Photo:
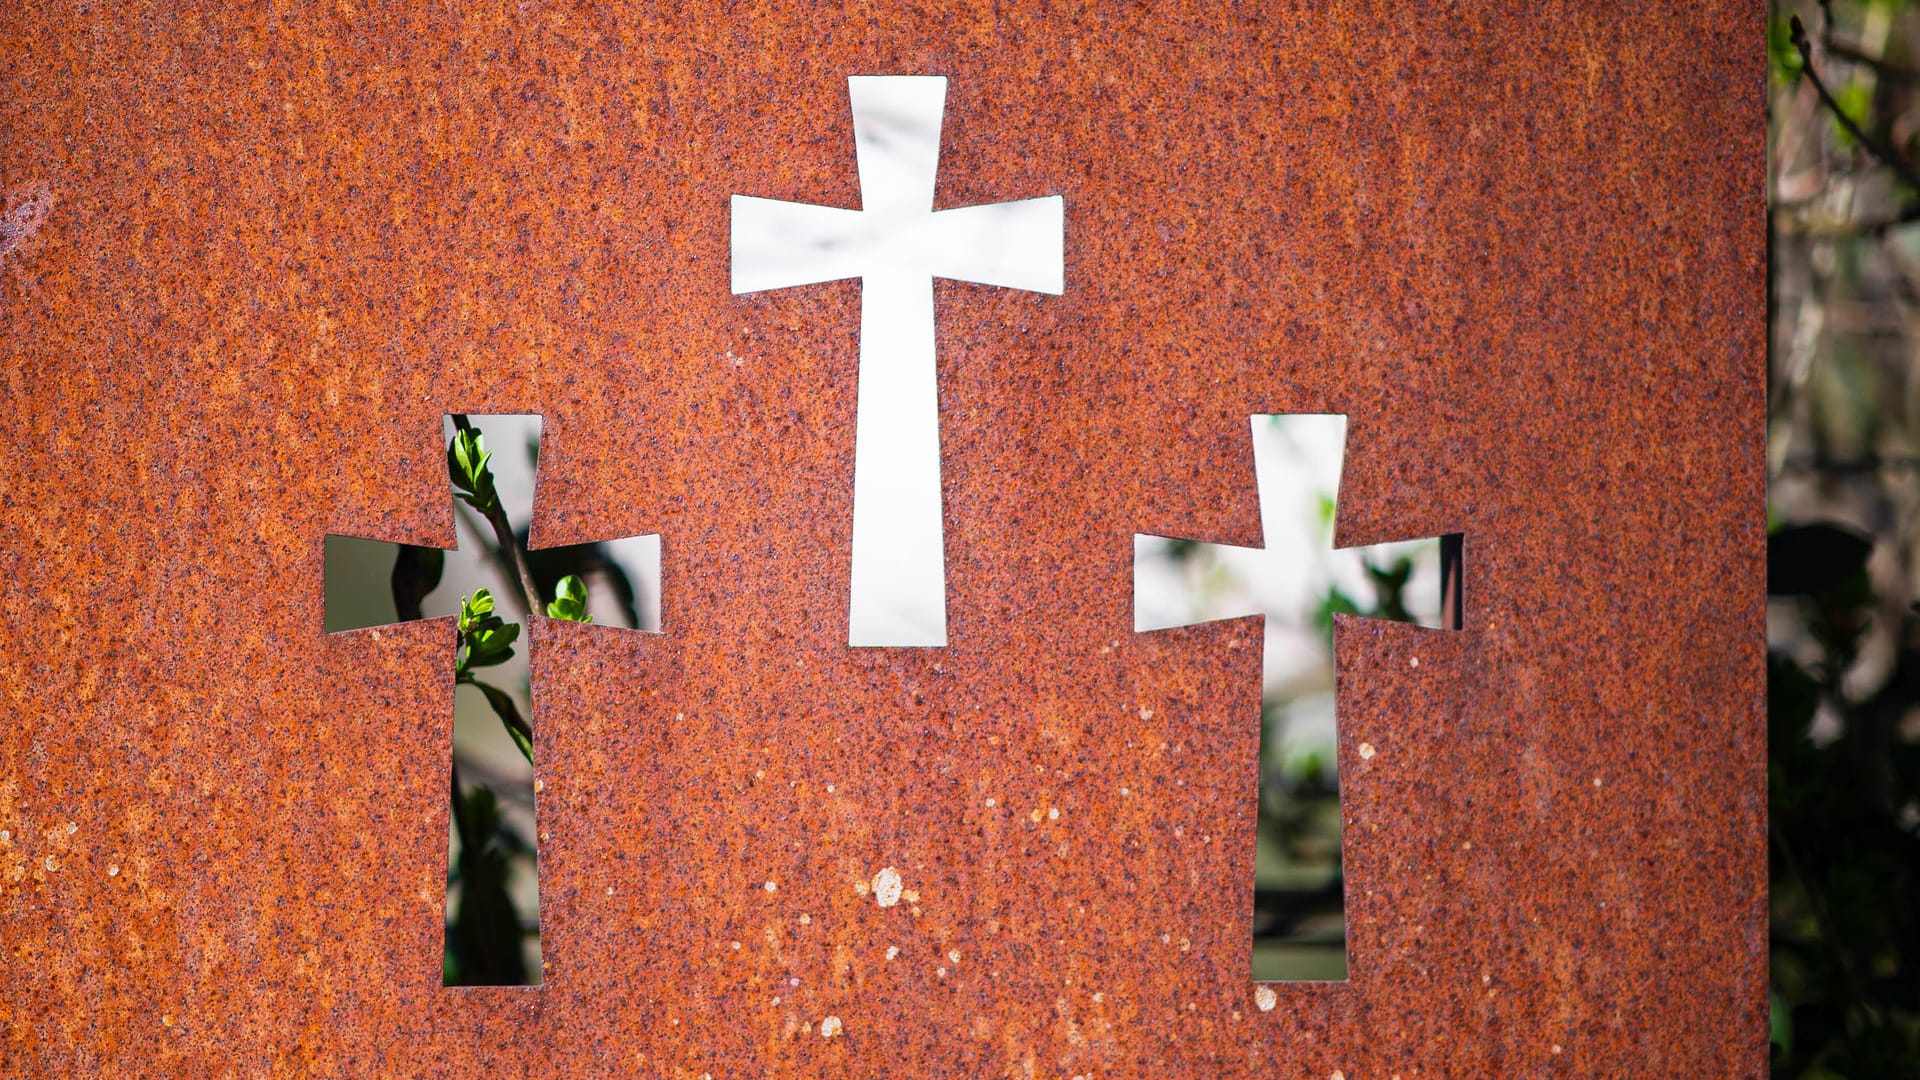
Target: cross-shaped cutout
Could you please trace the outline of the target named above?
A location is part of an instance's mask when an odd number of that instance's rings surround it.
[[[1345,417],[1334,415],[1253,416],[1252,423],[1264,545],[1259,549],[1135,535],[1135,629],[1147,631],[1252,615],[1264,616],[1265,649],[1255,892],[1254,976],[1258,981],[1345,978],[1344,890],[1339,858],[1340,837],[1331,621],[1334,614],[1367,615],[1451,629],[1460,628],[1462,536],[1333,549],[1334,519],[1346,428]]]
[[[514,656],[522,614],[640,629],[657,628],[658,536],[528,550],[524,522],[530,522],[540,418],[536,416],[452,417],[450,421],[448,467],[457,502],[460,543],[451,557],[437,549],[328,534],[325,629],[340,632],[446,615],[457,616],[456,684],[479,692],[455,697],[458,717],[450,777],[450,860],[445,981],[450,985],[523,985],[539,983],[537,832],[534,827],[533,708],[523,657]],[[525,459],[512,452],[517,441],[526,447]]]
[[[852,278],[862,279],[848,641],[855,646],[942,646],[946,644],[944,551],[933,286],[936,277],[1059,295],[1064,289],[1064,209],[1059,195],[943,210],[933,210],[946,79],[938,76],[854,76],[849,83],[863,209],[853,210],[735,195],[732,200],[732,291],[737,294]]]

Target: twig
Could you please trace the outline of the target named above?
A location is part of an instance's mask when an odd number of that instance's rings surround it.
[[[482,545],[481,556],[497,574],[511,578],[517,574],[514,565],[506,550],[496,546],[490,548]],[[470,528],[484,527],[487,531],[493,531],[493,525],[470,504],[464,501],[457,501],[455,505],[456,515],[461,517]]]
[[[1896,82],[1920,82],[1920,71],[1869,54],[1858,46],[1829,34],[1823,37],[1823,46],[1826,52],[1839,58],[1871,68],[1880,76]]]
[[[1815,473],[1827,475],[1861,475],[1889,471],[1920,472],[1920,457],[1869,455],[1853,458],[1837,458],[1820,455],[1788,458],[1779,465],[1782,472],[1803,473]]]
[[[1894,150],[1868,134],[1843,108],[1827,87],[1814,68],[1811,43],[1797,14],[1792,17],[1790,25],[1792,43],[1802,58],[1802,72],[1813,86],[1821,100],[1850,135],[1871,154],[1894,171],[1911,189],[1920,190],[1920,176]]]
[[[1903,208],[1895,216],[1856,223],[1851,230],[1857,234],[1880,235],[1892,229],[1920,220],[1920,203],[1912,203]]]
[[[526,611],[531,615],[543,614],[539,590],[532,576],[509,521],[497,498],[482,512],[494,533],[500,550],[512,568],[521,589]],[[464,432],[474,430],[468,418],[465,414],[452,414],[456,429]],[[1919,182],[1914,187],[1920,188]]]

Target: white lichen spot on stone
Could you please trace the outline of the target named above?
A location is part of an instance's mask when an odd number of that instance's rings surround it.
[[[1263,1012],[1271,1012],[1277,1005],[1277,994],[1270,986],[1262,985],[1255,988],[1254,996],[1257,1007]]]
[[[1154,713],[1152,709],[1144,706],[1139,709],[1139,718],[1144,721],[1152,720]]]
[[[1101,992],[1095,992],[1092,996],[1092,1000],[1097,1004],[1103,1003],[1104,999],[1104,994]]]
[[[810,925],[811,921],[810,913],[802,913],[798,918],[799,925]]]
[[[60,866],[58,859],[55,856],[49,855],[45,857],[44,864],[46,870],[51,871],[57,871]]]
[[[839,1037],[843,1032],[843,1026],[841,1020],[837,1016],[829,1015],[820,1022],[820,1033],[823,1038],[832,1038]]]
[[[774,880],[768,879],[763,886],[764,891],[771,893],[776,892],[778,888],[777,884]]]
[[[871,887],[877,906],[885,908],[898,904],[902,898],[903,886],[900,874],[894,867],[888,866],[875,873],[871,883]]]
[[[610,896],[614,895],[615,889],[611,886],[606,887],[606,895]]]
[[[1374,746],[1369,742],[1362,742],[1358,748],[1359,755],[1364,760],[1370,760],[1374,757],[1376,752]]]
[[[70,821],[66,823],[66,830],[69,835],[76,833],[78,830],[78,825],[74,822]]]
[[[900,951],[897,946],[889,946],[886,951],[885,958],[888,961],[892,961],[898,956]]]
[[[1419,667],[1419,658],[1416,656],[1411,656],[1409,663],[1410,667],[1415,668]]]
[[[119,873],[119,867],[116,865],[110,865],[108,868],[107,873],[109,877],[117,877]]]
[[[534,785],[534,789],[537,794],[544,790],[544,782],[542,779],[536,778]]]
[[[996,799],[989,797],[985,801],[985,806],[990,809],[995,808],[997,804]]]
[[[741,941],[735,940],[730,942],[730,946],[733,951],[738,951],[743,947]]]
[[[948,974],[948,969],[943,966],[936,968],[936,976],[942,979],[946,978]]]
[[[1058,820],[1060,816],[1060,810],[1056,807],[1050,807],[1048,810],[1048,816],[1050,820]]]
[[[955,965],[959,965],[961,958],[961,953],[957,950],[950,950],[947,954],[949,961]]]
[[[1340,1070],[1335,1070],[1329,1075],[1329,1080],[1345,1080],[1344,1073]]]

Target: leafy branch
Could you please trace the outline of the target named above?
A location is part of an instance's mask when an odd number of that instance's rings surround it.
[[[450,778],[451,818],[460,849],[449,874],[449,885],[459,885],[459,902],[450,915],[444,966],[446,984],[524,985],[530,981],[521,939],[538,933],[538,918],[522,924],[506,887],[513,862],[531,855],[534,847],[501,818],[496,793],[485,784],[463,785],[457,761]],[[552,601],[544,603],[530,564],[503,508],[482,434],[464,415],[456,415],[446,455],[452,493],[485,520],[495,542],[489,561],[502,572],[509,592],[517,588],[526,612],[564,621],[588,623],[586,585],[571,573],[556,582]],[[454,683],[477,688],[525,760],[533,765],[533,728],[514,695],[478,676],[511,660],[523,627],[502,617],[492,590],[481,588],[460,598]],[[432,548],[403,548],[393,570],[392,587],[396,607],[403,617],[419,617],[424,598],[439,584],[444,566],[444,553]]]
[[[527,613],[541,611],[540,592],[498,496],[493,477],[488,465],[492,455],[484,449],[483,437],[464,414],[454,414],[455,433],[448,450],[448,466],[456,497],[472,506],[486,521],[493,532],[500,552],[512,569]]]
[[[511,696],[504,690],[474,678],[474,669],[499,665],[513,656],[513,645],[522,630],[519,623],[505,623],[494,611],[494,599],[488,589],[479,589],[470,597],[463,597],[458,624],[458,644],[456,664],[456,685],[469,684],[480,690],[529,765],[533,764],[532,729]]]

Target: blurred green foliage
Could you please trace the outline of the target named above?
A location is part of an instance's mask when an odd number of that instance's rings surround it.
[[[1920,644],[1920,243],[1920,191],[1913,163],[1920,154],[1920,11],[1910,3],[1775,4],[1768,35],[1770,148],[1769,577],[1770,1021],[1774,1076],[1824,1080],[1920,1077]]]

